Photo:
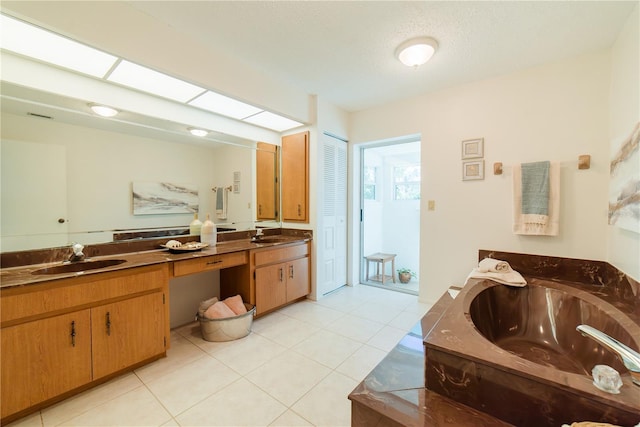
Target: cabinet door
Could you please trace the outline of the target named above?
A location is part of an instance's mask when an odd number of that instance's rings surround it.
[[[78,387],[91,381],[91,352],[90,309],[30,322],[1,329],[2,358],[1,362],[1,416],[4,417]]]
[[[309,266],[309,258],[301,258],[287,263],[286,270],[287,279],[286,298],[287,302],[297,299],[310,293]]]
[[[256,313],[260,314],[282,305],[286,303],[286,264],[279,264],[258,268],[255,271]]]
[[[277,220],[278,195],[277,186],[278,188],[277,175],[277,146],[268,143],[258,142],[256,153],[256,192],[257,190],[256,217],[259,220]]]
[[[308,222],[308,183],[309,179],[308,166],[309,132],[303,132],[297,134],[289,135],[282,138],[282,173],[281,177],[282,187],[282,221]]]
[[[156,292],[122,301],[93,308],[91,313],[92,335],[93,372],[94,380],[160,354],[165,351],[164,336],[165,326],[163,296],[163,292]]]

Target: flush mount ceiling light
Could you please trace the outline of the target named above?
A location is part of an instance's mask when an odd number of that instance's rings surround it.
[[[120,112],[119,111],[111,107],[97,104],[89,104],[90,107],[93,112],[98,115],[104,117],[112,117],[118,114]]]
[[[189,128],[188,130],[192,135],[200,137],[204,137],[204,136],[208,135],[208,131],[202,129],[196,128]]]
[[[420,37],[408,40],[399,45],[395,52],[395,54],[399,61],[405,65],[411,67],[417,67],[427,62],[434,54],[438,46],[437,40],[427,37]]]

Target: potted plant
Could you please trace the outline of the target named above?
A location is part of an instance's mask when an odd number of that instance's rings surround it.
[[[407,268],[401,268],[397,270],[400,282],[404,284],[409,283],[412,277],[416,277],[416,275],[411,269]]]

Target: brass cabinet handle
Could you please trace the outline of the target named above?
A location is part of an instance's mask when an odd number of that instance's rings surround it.
[[[205,264],[207,265],[211,265],[218,264],[223,262],[223,260],[213,260],[215,261],[210,261]]]
[[[261,216],[262,211],[261,207],[261,203],[258,208],[258,212]]]
[[[70,332],[71,339],[71,343],[74,348],[75,346],[75,338],[76,334],[75,325],[75,321],[72,321],[71,324],[71,334]]]
[[[111,329],[110,312],[107,312],[106,315],[106,327],[107,335],[110,336]]]
[[[298,211],[298,216],[301,216],[301,205],[299,204],[297,205]]]
[[[279,271],[279,278],[281,282],[283,281],[284,277],[284,275],[283,268],[280,268]]]

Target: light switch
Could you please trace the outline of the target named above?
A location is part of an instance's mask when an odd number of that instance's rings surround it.
[[[428,200],[428,210],[430,211],[434,211],[435,209],[435,200]]]

